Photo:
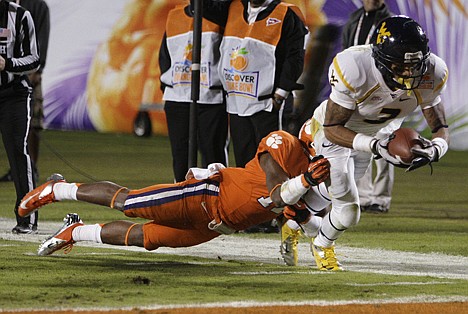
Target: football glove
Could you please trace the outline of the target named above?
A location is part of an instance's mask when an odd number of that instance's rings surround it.
[[[307,170],[304,174],[304,178],[310,186],[316,186],[328,179],[330,172],[330,164],[328,160],[323,155],[318,155],[313,158],[310,162]]]
[[[412,162],[406,171],[412,171],[419,168],[424,166],[433,162],[438,162],[440,158],[444,155],[448,148],[448,144],[444,139],[440,138],[436,138],[432,141],[421,136],[419,136],[419,143],[421,147],[414,147],[410,150],[417,156]]]
[[[289,205],[285,206],[283,210],[283,214],[285,218],[293,220],[300,224],[301,223],[305,222],[309,217],[311,213],[310,212],[302,201],[299,201],[299,202],[293,205]]]
[[[407,168],[408,166],[409,165],[402,162],[390,154],[388,150],[388,144],[394,137],[393,133],[387,137],[383,139],[376,139],[373,141],[371,145],[371,149],[374,155],[374,159],[378,159],[382,158],[395,166],[400,167]]]

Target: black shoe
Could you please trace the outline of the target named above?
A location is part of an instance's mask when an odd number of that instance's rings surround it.
[[[360,208],[361,212],[365,212],[369,211],[372,205],[361,205]]]
[[[388,208],[382,206],[382,205],[377,204],[373,204],[365,211],[372,213],[386,213],[388,212]]]
[[[9,182],[13,181],[12,178],[10,169],[5,175],[0,178],[0,182]]]
[[[37,233],[37,226],[35,226],[28,224],[30,225],[17,225],[12,229],[12,233],[17,234],[33,234]]]
[[[33,174],[36,185],[39,181],[39,174],[38,170],[34,165],[33,170]]]
[[[279,228],[277,223],[276,220],[271,220],[273,221],[266,222],[249,228],[244,230],[244,233],[279,233]]]

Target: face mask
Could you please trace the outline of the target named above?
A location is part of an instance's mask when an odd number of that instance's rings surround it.
[[[396,80],[399,84],[406,86],[407,90],[407,93],[409,97],[411,94],[411,90],[413,87],[413,83],[414,85],[415,79],[413,78],[401,78],[401,77]]]

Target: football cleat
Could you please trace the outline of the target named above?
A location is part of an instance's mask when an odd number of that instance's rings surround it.
[[[76,227],[84,225],[78,214],[74,213],[69,213],[64,219],[64,224],[55,234],[48,238],[44,240],[38,249],[38,256],[44,256],[49,255],[58,250],[62,249],[66,250],[63,252],[66,254],[71,251],[72,247],[75,242],[72,238],[72,232]]]
[[[388,213],[388,208],[378,204],[372,204],[367,210],[367,212],[372,213]]]
[[[322,247],[314,245],[312,239],[311,247],[316,264],[319,270],[326,271],[343,271],[342,265],[338,261],[334,250],[334,246],[327,248]]]
[[[59,174],[52,174],[47,180],[47,182],[27,193],[23,198],[18,208],[18,212],[19,216],[24,217],[28,216],[32,213],[36,211],[41,207],[52,202],[56,202],[53,191],[53,186],[58,182],[66,182],[63,176]]]
[[[281,239],[280,252],[283,259],[286,265],[291,266],[296,266],[298,262],[298,243],[300,235],[300,230],[294,230],[285,223],[281,229]]]
[[[36,234],[37,232],[37,226],[35,226],[31,224],[21,225],[23,224],[18,224],[12,229],[12,233],[15,234]]]

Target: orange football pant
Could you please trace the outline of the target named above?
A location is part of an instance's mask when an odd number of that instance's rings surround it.
[[[126,216],[144,218],[152,221],[144,224],[143,228],[145,249],[152,250],[162,247],[187,247],[206,242],[220,235],[216,232],[208,229],[208,223],[214,219],[211,209],[215,209],[218,203],[219,187],[219,182],[210,178],[205,180],[192,179],[174,184],[160,184],[137,190],[131,190],[125,202],[123,211]]]

